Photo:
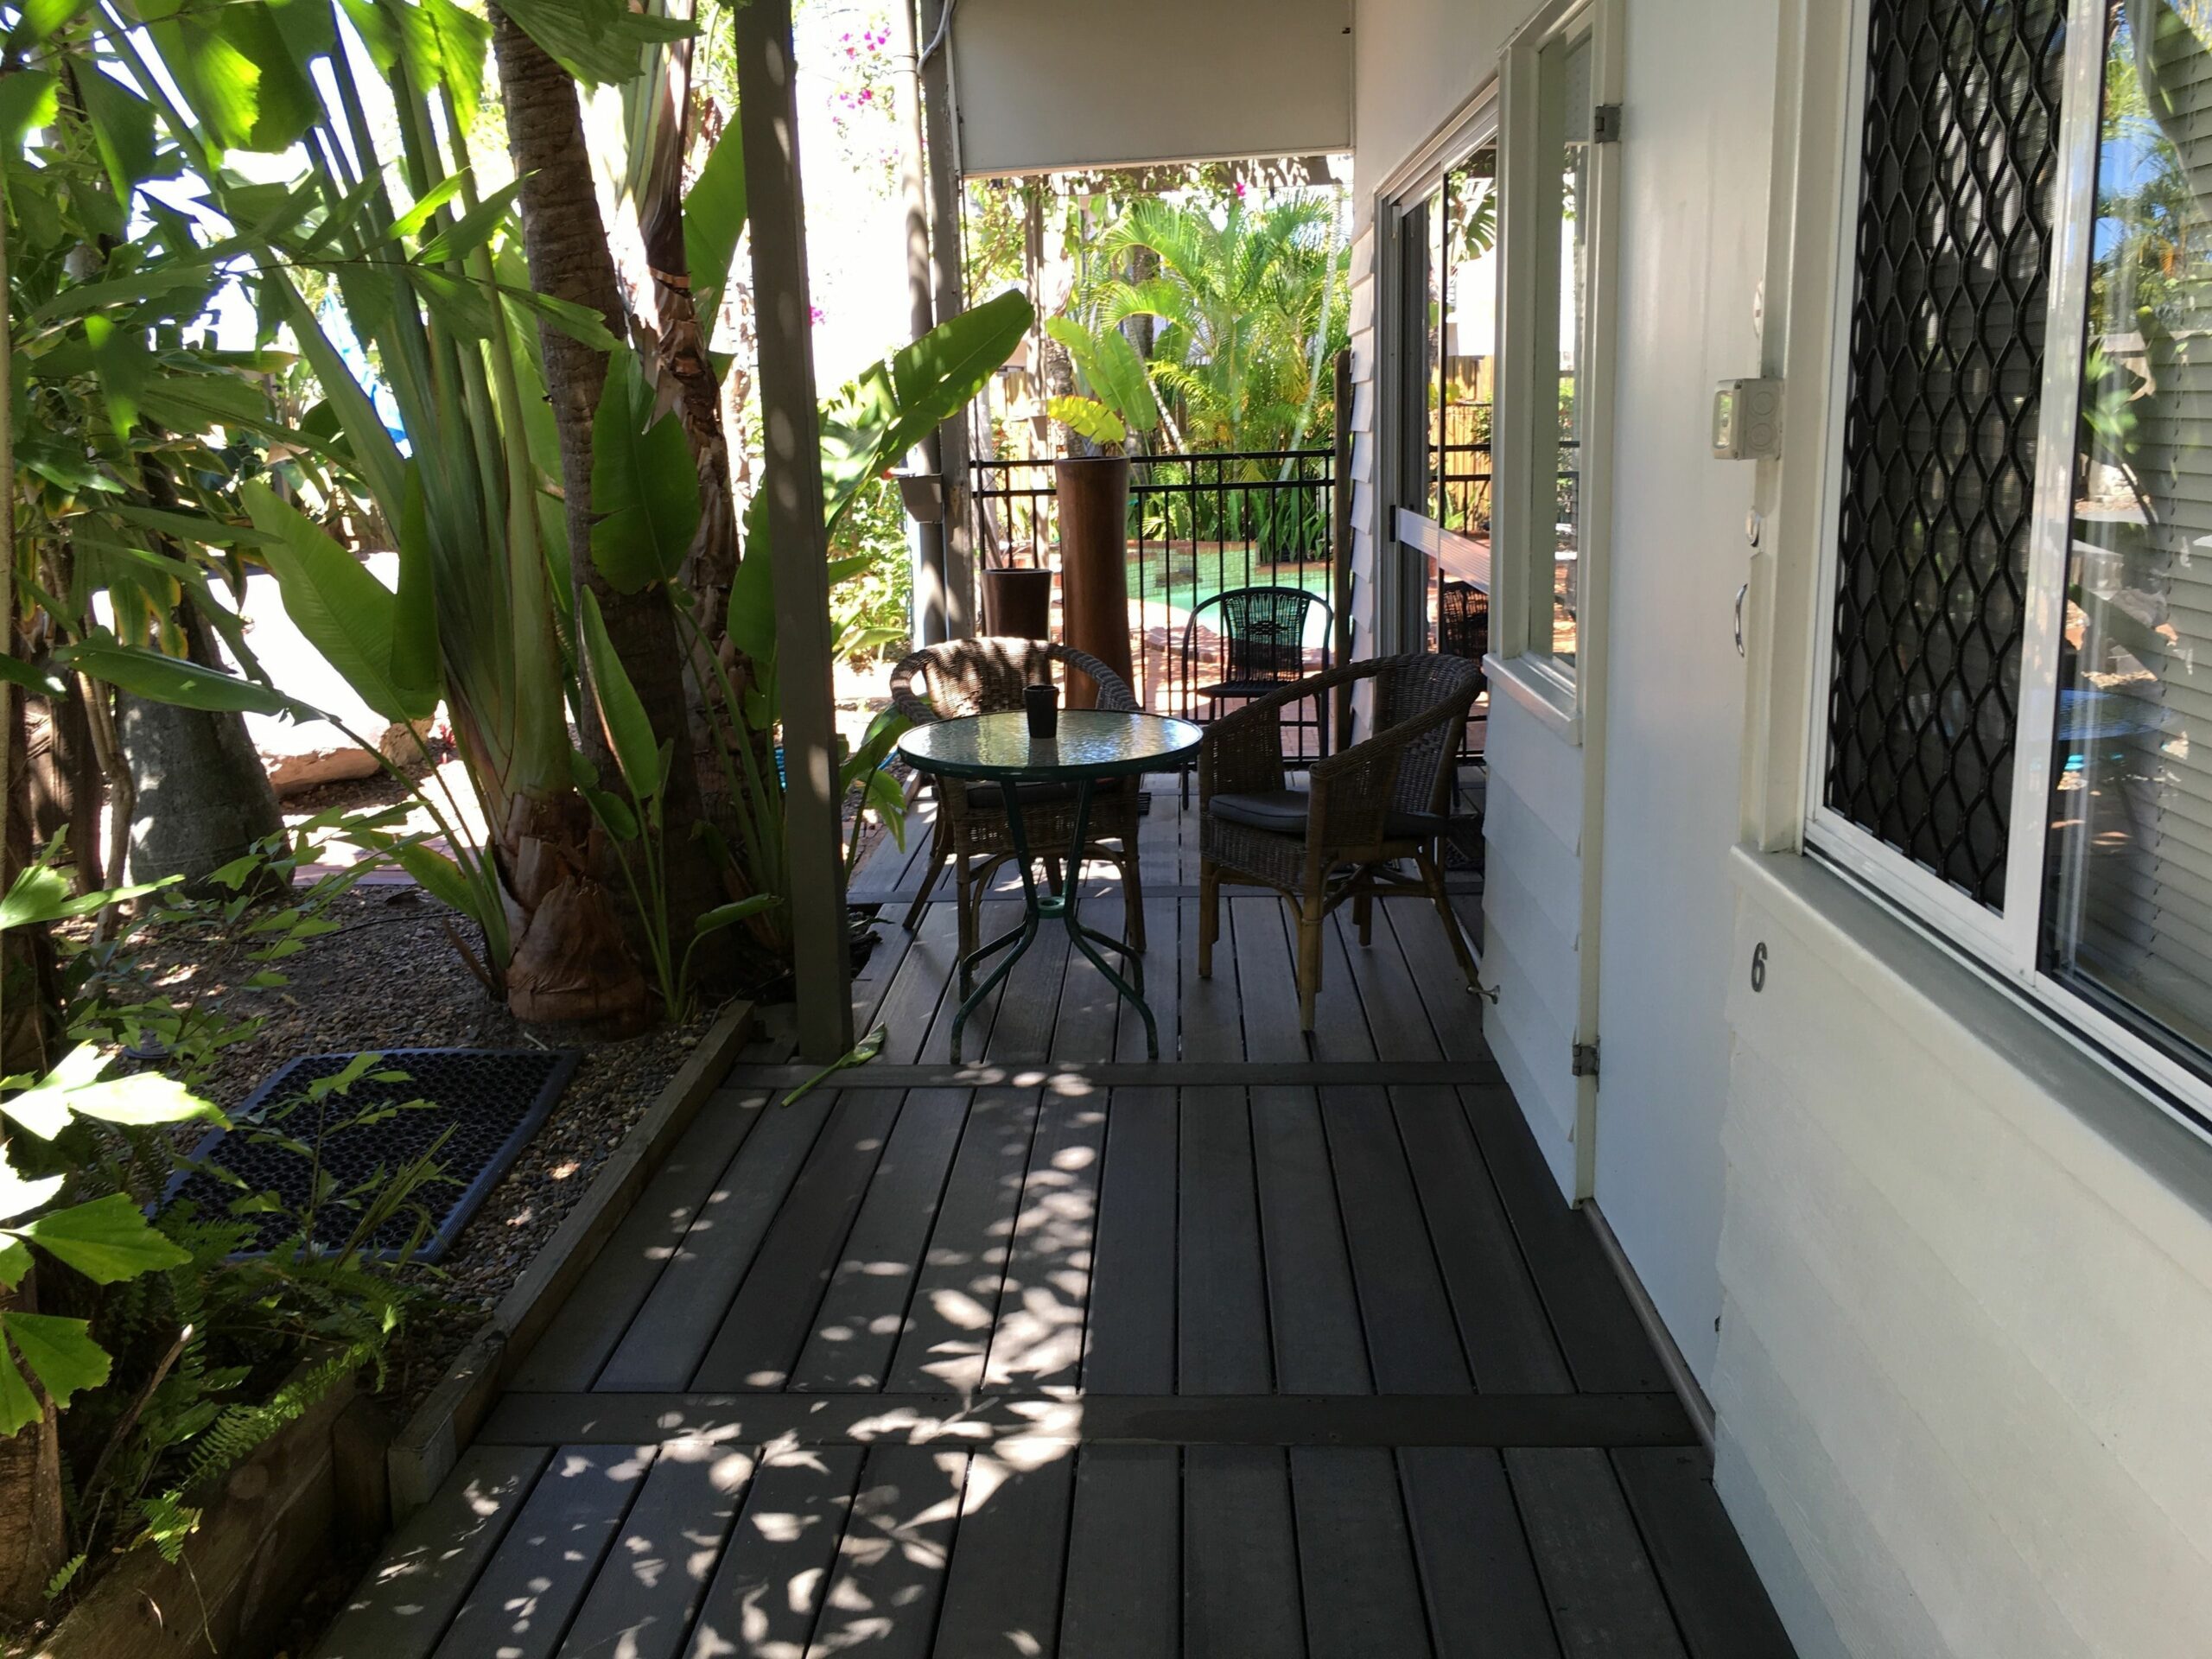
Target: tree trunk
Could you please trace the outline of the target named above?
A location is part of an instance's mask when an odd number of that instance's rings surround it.
[[[62,1502],[57,1411],[35,1379],[28,1379],[42,1409],[41,1418],[0,1444],[0,1617],[25,1623],[48,1612],[46,1587],[67,1558],[67,1539]],[[32,1272],[12,1292],[0,1287],[0,1311],[36,1313],[35,1272]]]
[[[130,871],[137,880],[181,873],[188,892],[195,890],[210,873],[283,831],[282,814],[240,714],[198,711],[117,692],[117,733],[137,797],[130,827]],[[177,613],[192,660],[213,669],[218,664],[204,624],[188,605]]]
[[[602,577],[590,556],[592,426],[607,374],[607,357],[556,329],[540,324],[544,378],[558,435],[574,586],[597,596],[609,634],[656,733],[674,741],[664,805],[669,925],[678,948],[690,938],[696,918],[722,899],[710,849],[691,833],[702,810],[692,746],[681,739],[690,729],[684,659],[669,599],[656,588],[634,595],[620,594]],[[491,15],[513,166],[522,182],[518,197],[528,267],[535,290],[593,308],[619,338],[629,333],[618,276],[602,223],[575,81],[496,6]],[[587,721],[582,738],[586,752],[605,775],[614,770],[603,733]]]

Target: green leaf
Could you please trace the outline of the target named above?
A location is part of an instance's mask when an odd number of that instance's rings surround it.
[[[71,689],[66,679],[48,670],[9,655],[0,654],[0,677],[42,696],[67,698]]]
[[[466,916],[475,918],[480,908],[475,892],[464,872],[451,857],[420,842],[402,842],[391,847],[391,855],[405,872],[435,898]]]
[[[1118,445],[1127,442],[1128,429],[1121,417],[1099,400],[1085,397],[1062,395],[1048,399],[1047,415],[1096,445]]]
[[[370,707],[389,721],[427,719],[437,706],[439,689],[435,678],[414,678],[423,668],[418,641],[399,642],[397,597],[310,519],[257,480],[241,485],[239,493],[257,529],[271,538],[262,554],[276,577],[286,612],[300,632]]]
[[[726,928],[774,908],[784,902],[779,894],[756,894],[746,899],[712,908],[699,916],[695,925],[695,937],[702,937]]]
[[[710,339],[737,246],[747,218],[747,198],[739,123],[731,120],[709,155],[683,204],[685,255],[702,333]]]
[[[143,328],[120,324],[103,315],[86,316],[83,324],[111,421],[118,437],[127,437],[137,420],[144,388],[156,372],[156,365]]]
[[[87,66],[74,77],[74,85],[93,132],[96,146],[117,198],[127,203],[139,183],[156,175],[156,149],[154,109],[147,100],[97,68]]]
[[[79,1045],[32,1087],[0,1103],[0,1112],[40,1139],[50,1141],[62,1132],[73,1115],[128,1125],[145,1125],[199,1118],[219,1123],[226,1121],[219,1108],[194,1096],[177,1081],[153,1072],[107,1079],[99,1077],[106,1060],[92,1043]]]
[[[804,1083],[782,1099],[782,1105],[789,1107],[840,1071],[865,1065],[879,1055],[887,1038],[887,1026],[880,1023],[873,1028],[850,1050]]]
[[[537,292],[516,284],[500,283],[494,284],[499,293],[534,314],[540,321],[596,351],[613,353],[623,350],[623,342],[607,328],[605,320],[594,308]]]
[[[1068,349],[1090,391],[1122,425],[1141,431],[1151,431],[1159,424],[1159,411],[1144,365],[1131,343],[1117,330],[1108,327],[1095,332],[1071,317],[1056,317],[1045,321],[1045,331]],[[1098,442],[1122,442],[1127,434],[1103,439],[1068,420],[1070,425]],[[1051,411],[1055,418],[1066,419],[1055,406]]]
[[[639,824],[628,803],[612,792],[590,787],[582,787],[579,791],[607,834],[619,842],[626,843],[635,841],[639,834]]]
[[[645,68],[644,48],[691,36],[696,26],[671,18],[631,12],[620,0],[514,0],[501,10],[550,56],[579,80],[608,86],[636,78]]]
[[[673,412],[654,418],[656,399],[634,353],[614,353],[594,423],[592,505],[601,514],[591,531],[593,562],[617,591],[629,594],[677,577],[701,518],[697,476],[689,440]]]
[[[190,1255],[152,1228],[132,1199],[119,1192],[44,1215],[20,1230],[21,1235],[96,1283],[112,1284],[147,1273],[179,1266],[191,1260]]]
[[[522,181],[517,179],[463,214],[461,218],[425,241],[416,253],[416,262],[426,264],[440,264],[459,260],[485,244],[507,218]]]
[[[56,1197],[69,1179],[66,1174],[35,1179],[25,1179],[12,1168],[0,1165],[0,1221],[12,1221],[43,1206]],[[19,1274],[5,1281],[11,1285],[18,1281]],[[10,1243],[10,1249],[19,1248]]]
[[[0,904],[0,932],[16,927],[91,914],[111,903],[124,901],[181,881],[182,874],[172,874],[155,882],[129,886],[79,895],[73,893],[67,879],[48,864],[35,863],[24,867]]]
[[[612,643],[595,594],[587,588],[580,594],[579,624],[594,706],[633,800],[645,807],[658,798],[663,784],[659,748],[644,707]]]
[[[58,1408],[66,1408],[71,1398],[80,1390],[97,1388],[106,1382],[110,1370],[109,1357],[90,1337],[88,1321],[49,1315],[10,1312],[0,1315],[0,1327]],[[16,1408],[14,1402],[0,1402],[0,1427],[5,1427],[5,1413]],[[38,1415],[35,1408],[26,1423]]]
[[[0,1435],[12,1437],[41,1417],[43,1410],[11,1357],[0,1352]]]
[[[0,1283],[11,1290],[19,1285],[34,1263],[28,1248],[18,1240],[9,1239],[0,1244]]]
[[[0,77],[0,150],[11,155],[20,150],[30,130],[53,124],[58,113],[58,83],[54,76],[41,72],[21,71]]]
[[[26,0],[19,8],[19,22],[9,37],[10,45],[18,48],[42,42],[86,8],[90,0]]]
[[[465,172],[449,175],[437,181],[393,221],[385,240],[397,241],[417,235],[426,227],[434,213],[459,194],[467,180]]]
[[[156,652],[94,640],[69,646],[62,654],[68,664],[96,680],[114,685],[151,701],[207,711],[285,715],[296,719],[322,718],[317,711],[270,688]]]

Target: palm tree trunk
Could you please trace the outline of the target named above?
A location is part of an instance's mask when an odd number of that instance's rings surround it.
[[[683,658],[669,600],[658,588],[623,595],[608,584],[590,557],[592,426],[607,374],[607,357],[558,330],[540,325],[544,378],[558,436],[574,585],[597,596],[611,639],[657,733],[675,741],[665,803],[670,926],[676,940],[687,941],[697,917],[721,899],[719,878],[707,845],[691,834],[701,804],[691,743]],[[567,73],[496,6],[490,14],[512,162],[522,183],[518,196],[525,253],[534,289],[598,311],[618,338],[628,334],[626,308],[601,214],[575,85]],[[605,775],[614,770],[603,734],[586,723],[584,747]]]

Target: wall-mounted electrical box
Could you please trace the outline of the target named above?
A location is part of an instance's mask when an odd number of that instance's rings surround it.
[[[1716,460],[1770,459],[1780,453],[1783,381],[1776,378],[1742,378],[1720,381],[1714,394],[1712,423],[1712,454]]]

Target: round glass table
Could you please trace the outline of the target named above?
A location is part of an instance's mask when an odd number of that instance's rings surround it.
[[[1002,791],[1015,863],[1022,881],[1025,911],[1022,925],[984,944],[960,961],[963,998],[950,1033],[951,1058],[961,1061],[963,1022],[977,1004],[1004,980],[1048,919],[1063,921],[1073,946],[1100,969],[1119,995],[1134,1004],[1144,1020],[1150,1058],[1159,1058],[1155,1019],[1143,995],[1143,961],[1124,941],[1085,926],[1079,920],[1080,868],[1093,788],[1097,782],[1178,767],[1197,749],[1202,733],[1186,721],[1146,714],[1089,709],[1061,709],[1054,739],[1032,739],[1023,711],[961,717],[913,727],[899,740],[899,751],[914,770],[941,779],[997,783]],[[1017,791],[1040,783],[1072,785],[1076,805],[1066,879],[1058,896],[1039,891]],[[974,982],[978,966],[1001,950],[1007,952],[979,985]],[[1126,979],[1101,952],[1101,947],[1121,953],[1131,976]]]

